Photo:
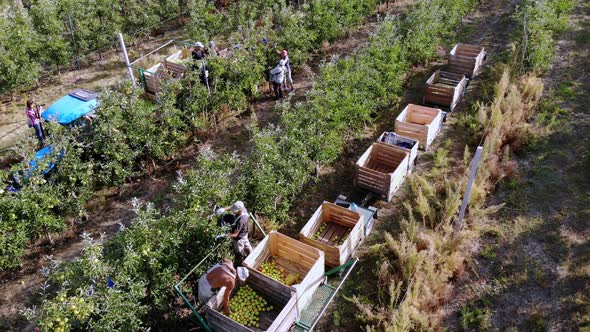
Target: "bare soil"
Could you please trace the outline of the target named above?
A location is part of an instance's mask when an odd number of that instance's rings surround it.
[[[444,309],[448,330],[578,331],[590,329],[590,199],[590,143],[587,136],[590,131],[590,113],[587,106],[590,101],[590,47],[589,43],[590,9],[587,3],[581,3],[572,16],[572,31],[563,34],[558,40],[557,55],[552,69],[544,80],[546,91],[545,99],[556,107],[556,119],[550,123],[538,123],[539,135],[518,156],[519,174],[501,185],[491,198],[491,204],[506,202],[506,206],[489,225],[484,226],[488,231],[479,245],[479,253],[472,263],[472,270],[455,283],[458,287]]]

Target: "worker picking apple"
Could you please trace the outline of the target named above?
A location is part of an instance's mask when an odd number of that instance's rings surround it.
[[[231,206],[223,208],[219,208],[217,212],[230,211],[237,217],[231,229],[231,233],[227,234],[232,240],[234,251],[238,265],[252,252],[252,247],[248,238],[248,228],[249,214],[242,201],[237,201]]]

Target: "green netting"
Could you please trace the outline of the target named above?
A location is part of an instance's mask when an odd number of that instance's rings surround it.
[[[296,331],[305,332],[310,327],[320,314],[323,309],[327,304],[330,297],[336,290],[335,288],[328,284],[321,284],[314,293],[312,299],[310,303],[303,311],[296,327]]]

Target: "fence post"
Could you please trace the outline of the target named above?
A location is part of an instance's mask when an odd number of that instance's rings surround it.
[[[126,67],[127,67],[128,73],[131,81],[134,86],[136,85],[133,73],[129,60],[128,55],[124,41],[122,34],[123,33],[119,33],[118,36],[119,37],[119,41],[123,55]]]
[[[464,218],[472,187],[478,167],[481,155],[483,148],[480,146],[478,146],[475,152],[475,155],[470,165],[470,174],[466,190],[461,207],[460,213],[457,225],[457,230],[460,230],[462,227],[462,222]]]

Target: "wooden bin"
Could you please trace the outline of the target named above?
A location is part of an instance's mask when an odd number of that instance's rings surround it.
[[[251,274],[246,280],[245,284],[248,285],[274,307],[271,311],[262,313],[260,321],[260,328],[248,327],[241,324],[228,317],[223,314],[221,304],[225,290],[225,286],[212,298],[204,308],[207,322],[214,332],[218,332],[222,331],[227,332],[257,332],[262,331],[285,332],[289,331],[296,319],[297,315],[296,305],[297,301],[296,295],[293,289],[274,280],[269,278],[261,278],[261,274]],[[237,285],[236,290],[241,286]]]
[[[430,145],[441,129],[443,118],[444,116],[442,110],[413,104],[408,104],[395,120],[395,130],[399,135],[418,140],[420,148],[426,150]]]
[[[243,265],[249,270],[251,275],[255,274],[264,279],[271,279],[260,272],[260,265],[272,257],[276,263],[288,273],[298,274],[302,279],[299,285],[295,286],[298,299],[298,310],[302,309],[311,301],[313,293],[322,281],[325,270],[324,253],[320,250],[311,246],[277,232],[272,231],[259,243],[250,255],[244,260]]]
[[[407,137],[401,136],[394,132],[391,132],[395,135],[393,138],[393,142],[386,142],[386,135],[389,132],[383,132],[377,140],[379,142],[390,145],[395,148],[407,152],[409,157],[408,166],[408,173],[411,173],[416,163],[416,159],[418,154],[418,149],[420,140],[414,139]]]
[[[325,253],[325,264],[332,267],[336,267],[345,263],[364,237],[363,220],[359,214],[348,209],[329,202],[323,202],[300,232],[299,237],[301,241],[321,250]],[[324,224],[326,225],[321,229]]]
[[[145,92],[149,94],[154,95],[158,94],[161,89],[161,73],[163,68],[160,62],[143,72],[144,80],[145,83],[144,88]]]
[[[448,55],[448,64],[445,70],[452,72],[462,74],[469,78],[476,76],[482,65],[486,53],[484,48],[480,46],[459,43],[455,45]]]
[[[424,98],[423,103],[428,104],[439,105],[447,108],[451,111],[453,111],[464,92],[467,82],[466,75],[438,70],[437,69],[427,81],[424,90]]]
[[[389,201],[392,199],[393,195],[399,188],[405,179],[408,173],[409,163],[409,156],[408,152],[397,149],[387,144],[377,142],[372,144],[356,163],[356,172],[355,183],[358,187],[363,188],[384,196]]]
[[[188,69],[187,64],[183,64],[175,63],[174,60],[180,59],[185,60],[190,58],[191,54],[188,49],[182,49],[169,56],[164,60],[163,65],[167,70],[171,72],[174,77],[179,77],[183,75]]]

